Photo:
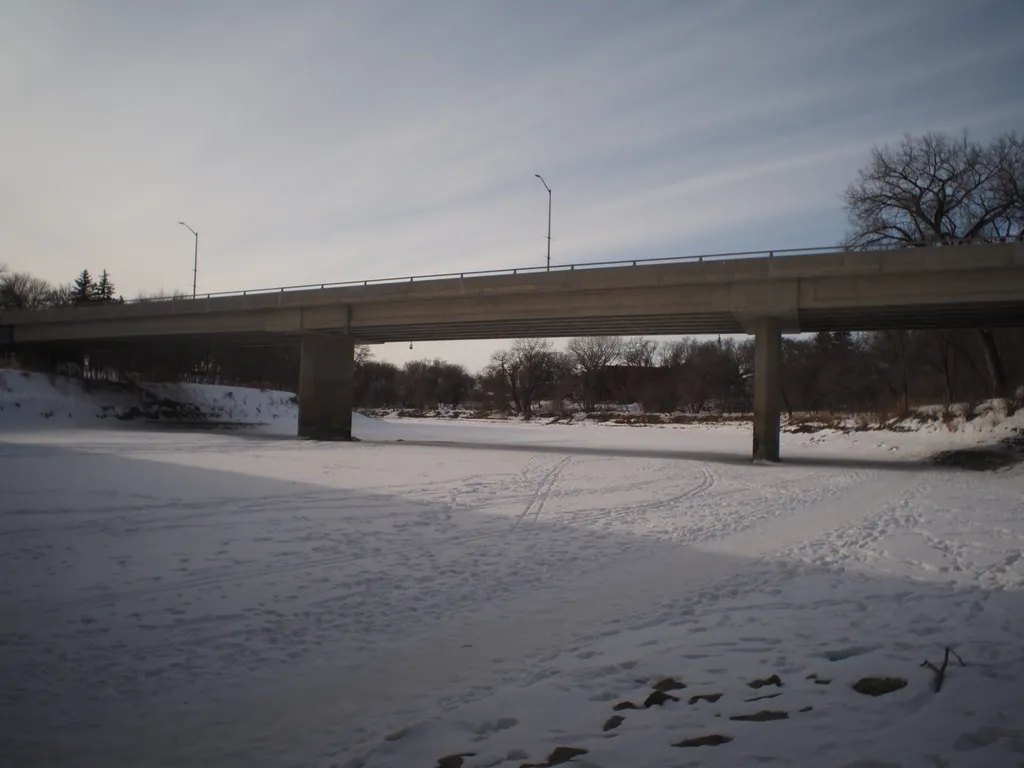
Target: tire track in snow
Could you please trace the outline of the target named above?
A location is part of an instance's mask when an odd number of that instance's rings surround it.
[[[550,496],[555,483],[565,467],[571,460],[571,456],[561,460],[547,473],[537,485],[533,494],[523,512],[518,516],[507,535],[511,536],[519,529],[525,519],[534,511],[533,522],[535,524],[543,507]]]
[[[677,500],[683,500],[702,495],[713,487],[717,481],[717,477],[707,464],[698,465],[698,469],[702,476],[697,485],[680,495]]]
[[[530,529],[527,534],[529,536],[533,534],[536,528],[540,515],[543,510],[545,505],[550,497],[555,486],[565,469],[571,461],[571,457],[566,457],[555,469],[553,474],[542,493],[539,497],[534,508],[532,523]]]
[[[714,487],[717,482],[717,477],[707,464],[700,464],[697,468],[701,474],[701,478],[696,485],[678,495],[666,503],[650,505],[651,511],[656,512],[662,523],[670,524],[670,520],[666,518],[665,512],[670,508],[675,506],[682,502],[694,499],[703,496]]]
[[[634,514],[661,510],[687,500],[701,497],[717,483],[717,475],[706,465],[701,464],[696,466],[701,475],[697,484],[667,498],[621,507],[604,507],[580,513],[570,513],[566,516],[569,522],[590,522],[602,519],[611,515]]]

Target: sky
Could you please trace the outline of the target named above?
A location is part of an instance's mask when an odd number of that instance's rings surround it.
[[[760,249],[835,245],[847,231],[841,196],[874,146],[897,141],[905,133],[966,130],[981,141],[1004,130],[1024,131],[1024,4],[1018,0],[794,0],[783,4],[748,0],[491,0],[378,0],[325,2],[109,0],[0,0],[0,145],[0,263],[64,283],[84,269],[110,272],[121,294],[191,288],[194,239],[180,219],[200,233],[198,291],[203,292],[543,264],[546,250],[548,194],[534,174],[541,173],[553,190],[552,259],[555,264]],[[375,346],[376,357],[397,362],[436,355],[478,369],[500,342]]]

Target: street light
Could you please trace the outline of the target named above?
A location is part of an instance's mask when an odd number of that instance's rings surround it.
[[[548,193],[549,197],[548,225],[547,244],[547,270],[550,271],[551,253],[551,221],[552,199],[552,190],[540,174],[535,174],[536,177],[541,180],[541,181]]]
[[[195,239],[194,265],[193,276],[193,291],[192,298],[196,299],[197,272],[198,260],[198,232],[193,229],[183,221],[179,221],[178,223],[187,228],[194,235]]]

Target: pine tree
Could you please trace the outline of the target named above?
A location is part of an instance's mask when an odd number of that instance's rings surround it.
[[[88,270],[84,269],[80,275],[74,280],[73,290],[74,300],[76,304],[83,304],[92,302],[96,297],[96,286]]]
[[[114,302],[115,288],[108,272],[104,269],[95,290],[96,299],[104,303]]]

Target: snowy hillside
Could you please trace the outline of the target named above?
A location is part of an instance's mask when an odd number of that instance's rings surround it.
[[[282,434],[294,433],[297,419],[297,405],[293,393],[207,385],[173,384],[124,384],[99,381],[88,381],[60,376],[0,369],[0,429],[45,428],[94,428],[124,426],[133,423],[172,422],[202,422],[251,427]]]

